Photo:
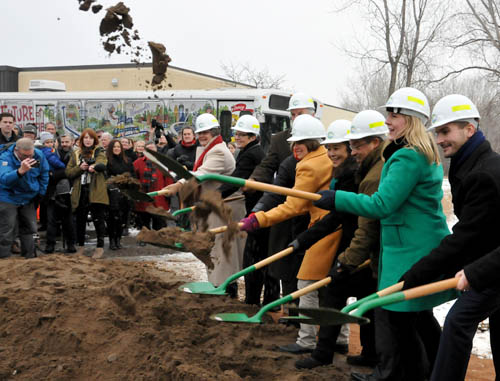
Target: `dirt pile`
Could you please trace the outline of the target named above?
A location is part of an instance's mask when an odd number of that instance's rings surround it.
[[[209,320],[210,314],[220,312],[242,312],[252,315],[257,310],[226,297],[188,294],[176,290],[181,283],[173,273],[156,270],[153,264],[105,260],[95,261],[83,256],[51,255],[28,261],[17,258],[2,260],[0,271],[0,380],[39,380],[46,379],[69,380],[160,380],[322,380],[326,377],[347,381],[347,373],[331,366],[312,372],[297,372],[292,365],[297,357],[275,351],[275,346],[290,342],[296,335],[296,329],[270,323],[259,325],[227,324]]]

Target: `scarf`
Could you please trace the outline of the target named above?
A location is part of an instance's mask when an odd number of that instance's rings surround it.
[[[481,130],[477,130],[475,134],[470,138],[466,142],[457,152],[451,159],[450,166],[450,172],[455,172],[458,167],[469,157],[482,142],[486,139]]]
[[[205,149],[197,160],[194,166],[193,171],[195,171],[203,164],[203,160],[206,154],[217,144],[223,143],[222,135],[221,137],[220,135],[212,141]]]
[[[193,139],[190,143],[186,142],[183,140],[181,140],[181,145],[184,147],[190,147],[196,144],[196,139]]]

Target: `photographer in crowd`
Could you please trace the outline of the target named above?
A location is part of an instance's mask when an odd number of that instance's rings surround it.
[[[84,249],[87,218],[90,211],[97,236],[97,246],[94,252],[93,258],[98,258],[102,257],[104,249],[105,225],[104,217],[106,208],[102,205],[108,205],[109,201],[105,179],[105,173],[107,161],[105,153],[102,147],[99,147],[99,141],[97,135],[93,129],[87,128],[82,133],[79,138],[79,148],[74,151],[71,157],[66,170],[66,174],[72,182],[73,186],[71,197],[72,209],[76,215],[76,227],[77,239],[79,247],[78,253],[83,255]]]
[[[0,258],[10,257],[11,247],[14,237],[14,231],[17,219],[19,226],[19,235],[21,243],[21,255],[27,258],[35,258],[35,246],[33,236],[36,232],[36,211],[34,207],[34,199],[39,195],[45,195],[49,178],[49,166],[43,154],[34,148],[33,140],[27,138],[21,138],[14,144],[5,149],[0,155],[0,213],[2,217],[0,221]]]

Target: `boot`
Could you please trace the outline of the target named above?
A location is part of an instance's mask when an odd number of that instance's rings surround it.
[[[121,241],[121,237],[117,237],[115,240],[116,248],[118,249],[122,249]]]
[[[109,249],[115,251],[113,250],[117,250],[116,241],[116,239],[112,236],[110,236],[109,239]]]
[[[65,252],[66,253],[70,254],[78,252],[77,251],[77,249],[76,249],[74,244],[72,243],[67,243],[66,247]]]
[[[55,248],[55,244],[51,243],[47,243],[45,248],[44,251],[45,254],[52,254],[54,252]]]
[[[99,259],[103,257],[104,250],[103,247],[96,247],[92,256],[93,259]]]

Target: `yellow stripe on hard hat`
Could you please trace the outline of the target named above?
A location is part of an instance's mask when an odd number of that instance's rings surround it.
[[[383,126],[386,123],[383,121],[379,121],[381,122],[376,122],[369,124],[369,128],[374,128]]]
[[[408,96],[407,99],[409,101],[417,103],[423,106],[425,105],[425,101],[421,99],[420,99],[412,96]]]
[[[314,103],[313,99],[308,99],[307,101],[311,103]]]
[[[454,112],[466,110],[471,110],[471,106],[467,104],[463,105],[459,105],[455,106],[452,107],[452,112]]]
[[[260,129],[260,125],[254,124],[253,123],[252,128],[256,129]]]

